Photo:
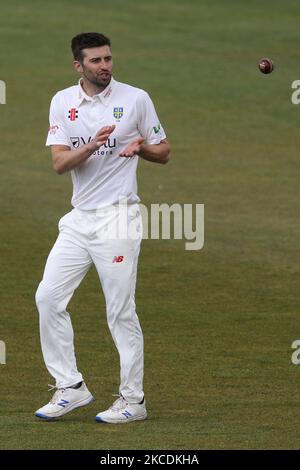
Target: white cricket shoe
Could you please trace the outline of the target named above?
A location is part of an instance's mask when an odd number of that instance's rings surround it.
[[[76,408],[81,407],[90,403],[94,400],[92,395],[87,388],[84,381],[81,386],[77,389],[71,388],[61,388],[57,390],[48,404],[39,409],[35,412],[35,416],[40,417],[38,418],[49,420],[60,417],[73,410]]]
[[[120,396],[113,404],[109,409],[96,415],[96,421],[102,423],[109,423],[116,424],[127,423],[138,420],[143,420],[147,418],[147,413],[145,403],[145,398],[141,404],[136,404],[128,403],[124,397]]]

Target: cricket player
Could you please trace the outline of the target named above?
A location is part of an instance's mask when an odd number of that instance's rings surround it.
[[[143,337],[135,306],[135,289],[138,258],[142,236],[141,216],[138,204],[140,200],[137,194],[136,171],[139,157],[152,162],[164,164],[168,162],[170,147],[149,95],[141,89],[116,81],[112,75],[113,64],[110,39],[99,33],[82,33],[72,39],[71,46],[74,58],[74,67],[80,76],[79,83],[54,94],[50,108],[50,126],[46,145],[50,146],[54,170],[59,174],[70,172],[73,184],[72,210],[61,218],[58,225],[59,235],[48,257],[43,276],[36,293],[36,304],[39,312],[41,347],[46,367],[55,380],[55,393],[49,403],[35,412],[36,416],[43,419],[58,418],[76,408],[89,404],[94,399],[77,368],[74,349],[72,324],[67,308],[75,290],[79,286],[92,264],[96,267],[105,297],[108,326],[120,357],[120,376],[119,397],[110,408],[97,414],[96,420],[101,423],[128,423],[132,421],[146,419],[147,414],[143,388]]]

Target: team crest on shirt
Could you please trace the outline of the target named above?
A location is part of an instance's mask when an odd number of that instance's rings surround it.
[[[123,107],[114,107],[113,110],[113,115],[117,121],[121,121],[120,120],[123,115]]]

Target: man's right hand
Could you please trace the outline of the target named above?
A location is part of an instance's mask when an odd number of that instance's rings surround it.
[[[88,148],[93,152],[100,148],[101,146],[105,144],[108,139],[110,135],[114,130],[116,126],[112,125],[113,126],[107,126],[103,127],[97,132],[95,136],[87,145]]]

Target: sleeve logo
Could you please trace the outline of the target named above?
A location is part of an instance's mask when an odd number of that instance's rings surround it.
[[[153,126],[153,129],[155,133],[156,134],[160,132],[160,129],[161,127],[159,123],[157,126]]]
[[[52,125],[54,126],[50,126],[49,129],[49,134],[50,134],[52,135],[56,133],[59,128],[57,125]]]

